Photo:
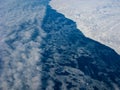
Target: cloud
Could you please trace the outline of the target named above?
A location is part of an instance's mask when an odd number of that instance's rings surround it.
[[[0,47],[4,47],[5,48],[0,48],[0,55],[1,61],[3,61],[2,73],[0,73],[0,89],[3,90],[23,90],[23,88],[26,89],[24,88],[31,90],[37,90],[39,87],[41,83],[41,74],[40,72],[42,68],[40,67],[42,66],[37,66],[37,63],[40,62],[41,58],[41,54],[42,50],[39,48],[42,40],[42,38],[46,36],[46,34],[41,28],[41,23],[45,13],[45,6],[38,0],[33,1],[27,0],[26,1],[22,0],[3,0],[5,1],[0,1],[0,43]],[[37,29],[38,35],[32,39],[34,34]]]

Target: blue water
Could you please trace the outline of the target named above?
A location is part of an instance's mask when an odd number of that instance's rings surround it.
[[[43,73],[43,90],[47,87],[47,81],[48,79],[56,80],[54,76],[50,76],[50,73],[49,73],[52,68],[57,68],[55,72],[54,72],[56,76],[68,76],[71,74],[68,72],[64,72],[64,68],[65,66],[75,68],[82,71],[87,75],[96,80],[101,81],[102,81],[112,89],[113,89],[110,82],[109,83],[109,79],[113,82],[118,84],[120,87],[120,83],[118,83],[115,79],[119,77],[120,79],[120,57],[115,51],[110,48],[95,41],[85,37],[80,30],[77,29],[76,24],[76,23],[71,20],[67,18],[63,15],[59,13],[54,10],[49,6],[48,5],[46,12],[46,16],[45,16],[43,21],[42,28],[47,34],[47,37],[45,38],[44,39],[43,45],[40,47],[45,51],[42,53],[43,57],[42,61],[43,63],[43,70],[47,73]],[[58,81],[54,83],[58,83],[59,81],[59,84],[57,84],[54,90],[61,90],[60,87],[62,86],[59,79]],[[68,90],[71,88],[76,87],[78,87],[70,84],[73,82],[69,83],[68,84]],[[59,54],[58,55],[57,59],[53,57],[55,53]],[[96,90],[98,90],[97,87],[92,87]],[[84,88],[82,89],[79,90],[88,90]],[[109,73],[107,70],[107,69],[111,70]],[[102,72],[101,76],[100,74],[99,76],[99,72]],[[93,62],[96,62],[94,65]],[[82,50],[81,51],[81,52],[78,51]],[[104,75],[107,74],[107,76]],[[65,84],[67,82],[66,80]],[[77,76],[76,79],[78,78]]]

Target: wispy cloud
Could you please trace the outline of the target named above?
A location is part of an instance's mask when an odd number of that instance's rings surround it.
[[[41,72],[41,66],[37,66],[37,63],[40,62],[41,58],[41,54],[42,50],[39,48],[42,40],[42,38],[46,36],[46,33],[42,30],[40,26],[45,13],[45,6],[37,0],[33,1],[27,0],[26,1],[22,0],[3,0],[5,1],[1,1],[0,8],[0,47],[4,47],[5,48],[0,48],[0,56],[1,60],[3,63],[2,71],[0,74],[0,89],[5,90],[24,90],[22,89],[36,90],[40,87],[41,83],[40,79],[41,77],[40,70]],[[37,36],[34,37],[34,35],[37,30]],[[33,37],[34,39],[34,40],[32,39]]]

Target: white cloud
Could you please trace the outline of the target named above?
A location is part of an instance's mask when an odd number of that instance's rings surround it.
[[[40,26],[45,13],[45,6],[43,6],[43,4],[38,3],[41,1],[37,0],[32,1],[30,0],[3,0],[5,1],[0,1],[0,47],[3,47],[1,48],[0,49],[0,57],[4,63],[3,64],[3,71],[4,72],[0,73],[0,89],[5,90],[22,90],[24,83],[27,87],[28,85],[29,90],[36,90],[40,87],[41,81],[41,75],[40,70],[41,72],[42,68],[43,67],[35,65],[41,60],[41,55],[40,55],[42,50],[39,48],[42,40],[42,38],[46,36],[46,33],[42,30]],[[31,37],[34,31],[35,31],[34,28],[38,28],[37,29],[39,33],[38,36],[35,40],[36,41],[31,40]],[[11,41],[8,45],[6,42],[6,41]],[[14,47],[14,49],[13,50],[10,46]],[[26,27],[21,27],[21,25],[23,25]]]

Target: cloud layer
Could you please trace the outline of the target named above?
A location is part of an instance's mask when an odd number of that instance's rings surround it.
[[[39,65],[40,66],[36,65],[40,62],[41,58],[41,54],[42,50],[39,48],[42,40],[42,38],[46,36],[46,34],[41,28],[41,23],[44,16],[46,7],[45,6],[43,2],[39,0],[32,1],[30,0],[4,0],[0,1],[0,61],[2,64],[1,68],[0,69],[1,73],[0,74],[0,90],[36,90],[40,89],[41,83],[41,66]]]

